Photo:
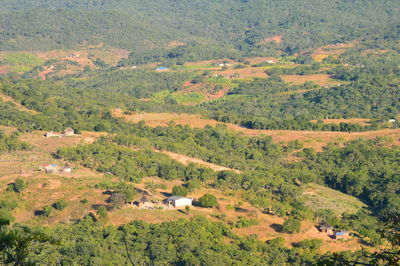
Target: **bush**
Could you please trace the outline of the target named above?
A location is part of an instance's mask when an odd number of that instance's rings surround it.
[[[188,191],[185,187],[179,186],[174,186],[172,190],[172,194],[176,196],[183,196],[183,197],[187,196],[188,192]]]
[[[25,188],[26,190],[26,185],[25,181],[21,178],[17,178],[14,183],[9,184],[7,190],[12,191],[19,193],[21,193]]]
[[[55,203],[54,204],[54,208],[58,210],[62,210],[66,208],[68,205],[68,203],[63,199],[60,200]]]
[[[49,217],[52,213],[53,212],[53,208],[51,206],[47,205],[48,206],[44,206],[42,212],[43,216]]]
[[[199,204],[201,207],[210,208],[217,207],[218,205],[218,203],[216,197],[213,195],[208,193],[199,198]]]
[[[6,209],[10,211],[18,207],[18,202],[16,200],[10,199],[2,199],[4,200],[0,200],[0,209]]]
[[[0,209],[0,226],[3,225],[8,225],[12,223],[15,219],[13,215],[9,212],[9,210],[8,210],[4,208]]]
[[[283,224],[282,227],[282,232],[289,233],[297,233],[300,231],[301,221],[296,218],[291,217],[287,219],[286,219]]]
[[[102,219],[108,218],[107,217],[108,215],[107,210],[104,206],[100,206],[97,211],[98,216]]]
[[[306,239],[302,241],[297,245],[301,248],[316,252],[320,249],[323,243],[324,242],[320,239]]]

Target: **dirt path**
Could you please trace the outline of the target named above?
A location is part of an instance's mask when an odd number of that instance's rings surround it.
[[[155,152],[160,152],[167,155],[173,159],[185,165],[192,163],[198,164],[206,167],[211,169],[215,171],[227,171],[227,170],[236,172],[237,173],[241,173],[241,171],[234,169],[218,165],[212,163],[206,162],[200,159],[191,157],[184,155],[171,152],[167,151],[157,151]]]

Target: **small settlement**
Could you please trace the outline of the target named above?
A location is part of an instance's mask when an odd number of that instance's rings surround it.
[[[155,199],[150,199],[149,196],[144,195],[144,196],[137,201],[135,202],[136,206],[140,209],[166,209],[179,208],[188,206],[192,206],[193,200],[192,198],[188,198],[180,196],[172,196],[162,201]]]
[[[56,137],[60,138],[65,137],[69,137],[74,136],[76,135],[74,129],[70,128],[66,128],[62,133],[57,133],[52,131],[46,132],[44,136],[47,138]]]
[[[344,230],[338,230],[329,224],[325,223],[323,223],[319,225],[318,228],[320,232],[328,234],[332,239],[341,240],[345,240],[349,238],[350,236],[348,231]]]
[[[65,164],[65,165],[61,167],[56,164],[42,164],[44,165],[39,165],[39,170],[49,174],[64,173],[72,173],[72,168],[69,164]]]

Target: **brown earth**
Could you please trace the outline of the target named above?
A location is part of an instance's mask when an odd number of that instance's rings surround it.
[[[329,45],[321,47],[315,50],[313,54],[312,53],[312,58],[317,62],[321,62],[326,58],[330,56],[337,56],[347,51],[347,49],[354,47],[357,43],[356,42],[352,42],[350,43],[342,43],[333,45]]]
[[[259,42],[259,44],[266,44],[272,42],[274,42],[278,44],[282,43],[283,39],[283,36],[281,35],[277,35],[272,37],[266,38],[264,39]]]
[[[255,64],[265,63],[270,60],[274,60],[275,62],[277,61],[276,58],[272,57],[254,57],[250,58],[246,58],[246,60],[250,62],[250,64],[254,65]]]
[[[268,78],[269,76],[265,73],[265,69],[264,68],[250,67],[248,68],[236,69],[232,69],[221,71],[213,72],[216,74],[229,77],[230,76],[232,76],[236,74],[238,74],[241,76],[238,78]]]
[[[297,85],[301,85],[309,81],[322,86],[329,86],[341,84],[337,81],[333,80],[331,75],[325,74],[314,74],[312,75],[282,75],[281,78],[282,78],[284,82],[291,83]]]

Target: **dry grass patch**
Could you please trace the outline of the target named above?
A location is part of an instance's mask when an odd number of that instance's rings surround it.
[[[313,54],[312,53],[312,58],[317,62],[323,62],[324,59],[330,56],[334,56],[335,57],[347,51],[347,49],[354,47],[356,44],[356,42],[353,42],[349,43],[342,43],[333,45],[329,45],[321,47],[315,50]]]
[[[232,76],[236,74],[239,74],[239,78],[268,78],[269,76],[265,73],[265,69],[264,68],[250,67],[249,68],[233,69],[226,70],[222,71],[215,72],[216,74],[224,76]]]
[[[331,75],[325,74],[314,74],[310,75],[283,75],[281,76],[284,82],[290,83],[296,85],[301,85],[305,83],[306,82],[313,82],[316,84],[323,86],[331,86],[340,84],[339,82],[333,79]]]
[[[322,119],[321,121],[325,124],[335,124],[346,123],[357,124],[362,126],[366,126],[370,124],[370,119],[356,118],[351,118],[347,119]],[[309,122],[316,123],[319,121],[317,120],[312,120]]]

